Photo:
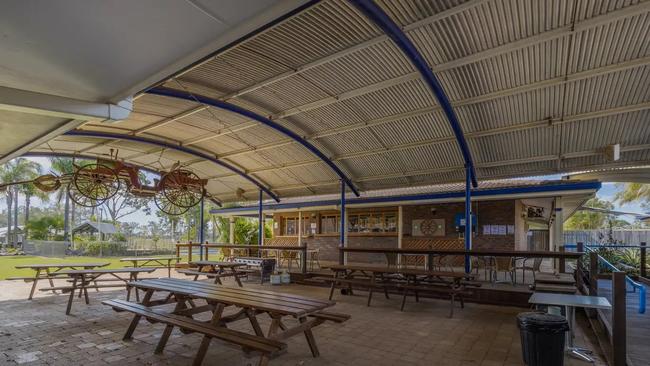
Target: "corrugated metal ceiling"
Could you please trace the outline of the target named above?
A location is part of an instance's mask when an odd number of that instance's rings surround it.
[[[454,105],[477,166],[478,180],[567,172],[571,170],[637,164],[646,161],[650,153],[650,41],[650,1],[613,0],[538,1],[534,0],[473,0],[467,1],[383,0],[379,4],[405,30],[439,78]],[[453,135],[436,102],[413,67],[392,42],[344,0],[323,1],[168,82],[165,86],[222,99],[269,117],[309,140],[338,165],[363,190],[463,181],[463,161]],[[306,149],[272,129],[229,112],[213,108],[190,112],[200,104],[145,94],[136,100],[132,118],[112,126],[89,124],[82,128],[161,139],[211,154],[245,170],[283,197],[330,193],[339,189],[336,174]],[[59,138],[35,150],[106,154],[110,148],[121,148],[121,156],[149,166],[184,162],[211,180],[209,190],[224,201],[237,201],[236,190],[242,187],[252,199],[255,186],[215,164],[195,161],[186,155],[146,145],[67,136]],[[622,146],[621,161],[609,162],[602,153],[606,146],[617,143]]]

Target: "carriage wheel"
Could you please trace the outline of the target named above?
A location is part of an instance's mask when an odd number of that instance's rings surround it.
[[[166,175],[162,180],[161,183],[162,192],[169,201],[178,206],[186,208],[190,208],[199,203],[205,192],[203,185],[197,175],[192,172],[185,170],[175,170]]]
[[[166,198],[165,194],[159,193],[154,196],[154,201],[157,207],[166,214],[174,216],[183,214],[189,210],[189,207],[184,207],[178,206]]]
[[[73,202],[78,205],[86,207],[96,207],[100,205],[106,201],[104,200],[97,200],[93,199],[81,194],[72,183],[69,183],[67,190],[68,195]]]
[[[78,169],[75,173],[73,177],[72,183],[75,187],[77,192],[91,200],[96,201],[104,201],[114,196],[119,191],[120,185],[120,181],[118,176],[114,170],[104,165],[98,164],[88,164]]]

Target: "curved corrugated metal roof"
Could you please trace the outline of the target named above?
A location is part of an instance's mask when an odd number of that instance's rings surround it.
[[[650,1],[612,0],[537,1],[533,0],[484,0],[456,1],[385,0],[379,4],[401,26],[435,72],[453,104],[468,142],[479,180],[548,174],[638,164],[650,158],[650,42]],[[430,91],[398,48],[348,2],[323,1],[166,82],[164,86],[223,100],[268,117],[304,137],[332,160],[362,191],[462,181],[464,161],[450,127]],[[282,197],[326,194],[339,190],[338,176],[305,148],[272,129],[232,113],[190,102],[144,94],[137,99],[131,119],[112,125],[88,123],[82,129],[139,135],[185,146],[215,156],[247,172]],[[118,148],[123,159],[161,171],[180,161],[210,181],[209,190],[222,201],[237,201],[236,189],[253,192],[257,187],[230,171],[181,153],[131,142],[63,136],[35,150],[105,155],[110,148]],[[621,160],[609,162],[602,151],[609,144],[621,144]]]

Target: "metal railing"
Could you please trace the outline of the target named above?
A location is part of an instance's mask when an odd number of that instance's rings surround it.
[[[619,271],[619,269],[599,254],[597,253],[595,249],[600,248],[610,247],[617,248],[639,248],[642,246],[624,245],[596,245],[594,246],[584,245],[585,251],[588,252],[593,252],[597,254],[599,262],[604,264],[606,267],[612,271]],[[632,287],[632,292],[635,293],[638,289],[639,297],[639,302],[638,311],[640,314],[644,314],[646,309],[646,291],[645,287],[641,284],[633,280],[630,276],[626,275],[626,283]],[[577,249],[577,244],[566,244],[564,247],[567,249]]]

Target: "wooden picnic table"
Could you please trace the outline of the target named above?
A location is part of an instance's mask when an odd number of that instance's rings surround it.
[[[322,311],[335,305],[334,301],[322,300],[298,295],[262,290],[223,286],[209,283],[170,278],[136,281],[129,285],[146,292],[141,305],[154,307],[172,302],[177,302],[172,314],[190,317],[203,312],[212,312],[212,319],[208,324],[217,327],[227,327],[228,323],[243,319],[248,319],[256,336],[273,340],[281,341],[294,335],[304,333],[313,356],[317,357],[319,352],[311,329],[327,320],[339,322],[347,320],[349,315],[330,313]],[[162,352],[174,326],[169,322],[160,339],[156,352]],[[202,342],[194,362],[196,366],[201,363],[210,342],[209,337]],[[263,313],[269,315],[272,320],[267,332],[263,331],[256,316]],[[136,314],[123,339],[130,339],[141,317]],[[162,292],[167,294],[164,300],[151,300],[155,292]],[[238,309],[235,313],[224,316],[223,311],[228,305]],[[295,326],[284,322],[285,316],[299,320]],[[198,305],[197,300],[204,300],[207,305]]]
[[[31,269],[35,273],[33,277],[11,277],[6,280],[22,280],[26,282],[33,282],[28,300],[31,300],[36,289],[38,281],[46,279],[48,280],[51,287],[54,287],[53,279],[61,275],[60,271],[67,269],[91,269],[100,267],[104,267],[110,264],[109,262],[105,262],[97,263],[92,262],[88,263],[70,263],[48,264],[28,264],[15,266],[16,269]]]
[[[159,257],[129,257],[120,259],[121,262],[131,262],[133,268],[143,267],[168,268],[168,277],[171,277],[171,264],[174,260],[178,263],[181,257],[173,256],[163,256]],[[165,260],[167,263],[163,263]]]
[[[353,265],[331,265],[327,267],[334,272],[334,277],[329,279],[321,277],[315,278],[331,282],[329,299],[331,300],[336,286],[346,284],[349,294],[353,294],[353,284],[368,288],[368,295],[367,306],[370,306],[374,288],[379,288],[383,289],[385,297],[389,299],[388,289],[392,287],[400,288],[403,292],[403,296],[401,309],[403,310],[408,292],[413,290],[417,301],[419,301],[418,292],[439,292],[451,295],[451,313],[453,316],[453,305],[455,297],[466,294],[465,287],[469,285],[477,287],[481,284],[463,282],[475,279],[474,275],[461,272],[425,270],[420,269],[397,267]],[[356,278],[360,273],[365,279]],[[464,305],[461,298],[461,306]]]
[[[244,286],[239,278],[246,273],[237,270],[238,268],[248,266],[244,263],[224,261],[209,261],[205,260],[203,261],[196,261],[190,262],[190,266],[196,266],[196,269],[188,269],[178,270],[179,273],[183,273],[187,275],[194,275],[194,281],[197,281],[199,276],[203,275],[214,278],[214,283],[218,284],[222,284],[221,279],[223,277],[233,277],[240,288]],[[208,271],[204,271],[207,267]]]
[[[72,280],[71,285],[59,287],[54,287],[47,289],[41,289],[41,291],[54,290],[60,290],[64,292],[70,292],[66,310],[66,315],[70,314],[72,304],[76,290],[79,290],[79,297],[84,296],[86,304],[89,304],[88,288],[93,288],[98,290],[99,288],[118,287],[126,286],[127,294],[127,300],[130,300],[131,288],[131,283],[137,281],[140,273],[152,273],[156,268],[121,268],[117,269],[94,269],[72,270],[62,270],[57,273],[69,276]],[[97,281],[114,281],[123,282],[123,284],[98,285]],[[119,277],[119,274],[129,274],[128,278]],[[109,279],[97,280],[103,276],[109,276]],[[136,299],[140,299],[136,289]],[[94,285],[89,284],[94,283]]]

